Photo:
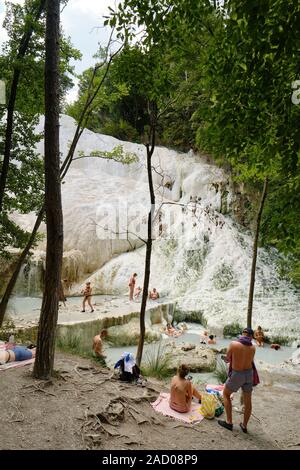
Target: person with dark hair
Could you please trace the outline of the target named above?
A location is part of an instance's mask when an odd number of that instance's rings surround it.
[[[137,273],[133,273],[133,274],[130,278],[128,286],[129,286],[129,300],[132,301],[133,301],[133,297],[134,293],[136,280],[137,276]]]
[[[276,351],[280,349],[280,345],[276,343],[274,343],[270,345],[271,350],[272,349],[275,349]]]
[[[183,413],[189,412],[191,408],[192,400],[193,396],[201,402],[201,396],[199,392],[193,386],[190,380],[186,378],[189,372],[188,365],[183,364],[179,366],[177,371],[177,375],[172,378],[171,385],[170,396],[170,400],[169,404],[172,409],[178,412]]]
[[[213,338],[215,338],[214,335],[209,335],[208,339],[207,344],[216,344],[216,340]]]
[[[247,426],[252,410],[252,392],[253,386],[260,382],[257,373],[254,363],[255,347],[252,343],[254,333],[251,328],[245,328],[242,333],[242,336],[236,341],[231,342],[227,351],[226,361],[230,363],[228,376],[223,393],[224,403],[226,414],[226,421],[222,420],[218,420],[219,425],[229,430],[233,431],[232,414],[232,405],[230,396],[233,392],[237,392],[241,387],[243,392],[244,414],[243,422],[239,424],[243,432],[247,434]]]

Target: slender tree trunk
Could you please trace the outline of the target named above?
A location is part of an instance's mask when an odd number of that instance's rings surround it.
[[[148,296],[149,285],[150,275],[151,259],[152,249],[152,228],[154,216],[155,206],[155,196],[153,184],[152,171],[151,161],[155,146],[155,128],[153,125],[152,132],[152,140],[151,149],[149,145],[146,145],[147,155],[147,166],[148,182],[150,197],[151,206],[150,210],[148,214],[148,224],[147,233],[146,250],[145,265],[144,278],[142,300],[140,312],[140,333],[138,346],[136,358],[137,365],[140,366],[142,358],[145,336],[145,317],[146,307]]]
[[[258,212],[256,222],[256,228],[253,247],[253,251],[251,272],[249,292],[248,300],[247,323],[247,327],[251,329],[252,322],[252,318],[253,302],[255,282],[256,267],[257,257],[258,243],[260,228],[261,218],[267,193],[268,187],[268,178],[265,178],[264,184],[262,193]]]
[[[29,27],[23,35],[16,60],[16,65],[14,67],[14,71],[11,85],[7,111],[7,119],[4,150],[4,157],[2,165],[0,180],[0,213],[2,212],[3,206],[3,201],[5,190],[10,158],[12,145],[13,129],[13,119],[17,90],[21,71],[19,62],[23,59],[27,51],[30,40],[34,30],[34,26],[39,19],[45,7],[46,0],[41,0],[37,8],[36,12],[33,12],[34,17]]]
[[[47,0],[46,32],[45,86],[45,198],[47,233],[45,285],[37,341],[37,351],[33,374],[38,379],[49,379],[53,373],[56,331],[58,312],[59,290],[61,279],[61,272],[63,249],[63,220],[61,198],[59,139],[59,49],[60,27],[60,0]]]
[[[19,273],[24,262],[34,241],[37,232],[44,215],[44,205],[39,213],[37,218],[33,229],[29,239],[24,249],[18,259],[13,273],[10,279],[0,303],[0,329],[3,322],[7,307],[8,302],[15,286]]]

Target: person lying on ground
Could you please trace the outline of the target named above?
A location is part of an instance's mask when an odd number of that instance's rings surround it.
[[[207,344],[216,344],[216,340],[213,338],[215,338],[214,335],[209,335],[208,339]]]
[[[190,411],[192,403],[193,396],[201,402],[201,394],[193,386],[190,380],[186,378],[189,372],[188,366],[184,364],[179,366],[177,371],[177,375],[172,378],[171,384],[170,395],[170,399],[169,404],[172,409],[178,412],[183,413]]]
[[[176,337],[181,335],[182,333],[183,335],[183,331],[176,330],[171,324],[172,323],[167,323],[165,333],[170,336]]]
[[[152,300],[156,300],[160,297],[158,292],[157,292],[156,288],[153,288],[153,290],[149,292],[149,299]]]
[[[261,327],[262,326],[258,326],[257,330],[255,330],[254,334],[254,338],[256,341],[257,346],[262,347],[264,347],[264,333]]]
[[[18,345],[12,346],[10,344],[8,349],[0,349],[0,365],[2,365],[8,362],[23,361],[30,359],[35,358],[36,352],[36,348],[29,349],[29,348],[22,346],[16,346]]]
[[[104,329],[100,331],[100,333],[93,338],[93,345],[92,347],[94,352],[96,356],[100,358],[105,359],[106,357],[103,353],[103,339],[108,335],[107,330]]]

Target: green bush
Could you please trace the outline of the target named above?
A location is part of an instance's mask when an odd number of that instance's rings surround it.
[[[244,327],[242,326],[237,322],[236,322],[224,326],[223,332],[223,336],[226,337],[235,337],[241,334],[243,330]]]
[[[104,358],[99,357],[95,355],[94,351],[83,346],[80,337],[73,335],[69,330],[66,335],[58,337],[56,341],[56,346],[60,351],[65,352],[85,358],[91,359],[99,365],[106,366],[106,363]]]
[[[12,319],[7,319],[5,320],[4,320],[1,328],[0,329],[0,339],[3,341],[8,341],[10,335],[16,335],[16,327]]]
[[[169,378],[173,374],[170,370],[171,353],[166,352],[166,348],[161,341],[157,344],[159,345],[154,345],[150,348],[148,350],[145,355],[145,362],[142,367],[142,371],[143,375],[148,376],[155,377],[159,379]]]
[[[224,361],[220,359],[217,359],[217,365],[213,375],[217,379],[220,384],[224,384],[226,381],[228,376],[227,373],[227,369],[226,365]]]

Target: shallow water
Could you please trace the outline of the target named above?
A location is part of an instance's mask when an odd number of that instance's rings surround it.
[[[42,298],[34,297],[13,297],[9,303],[8,308],[8,312],[12,318],[17,317],[26,319],[26,317],[33,313],[37,314],[41,308]],[[296,350],[294,348],[283,345],[279,351],[272,350],[267,343],[264,348],[256,348],[256,361],[262,361],[274,365],[279,364],[291,357],[292,353]],[[199,334],[204,331],[204,326],[194,323],[187,323],[188,331],[178,338],[171,338],[176,343],[188,343],[199,344]],[[136,354],[137,346],[127,346],[125,347],[111,348],[107,346],[106,351],[109,364],[112,365],[117,361],[122,353],[126,351]],[[107,302],[118,299],[118,297],[107,295],[95,295],[92,302],[102,307]],[[220,349],[227,347],[233,339],[217,338],[217,344],[208,347]],[[73,305],[80,306],[82,301],[82,296],[80,297],[68,297],[67,301],[68,305]],[[155,348],[158,343],[153,343],[150,345],[145,345],[144,350],[144,358],[147,355],[147,351]],[[170,338],[165,335],[162,341],[168,341]]]

